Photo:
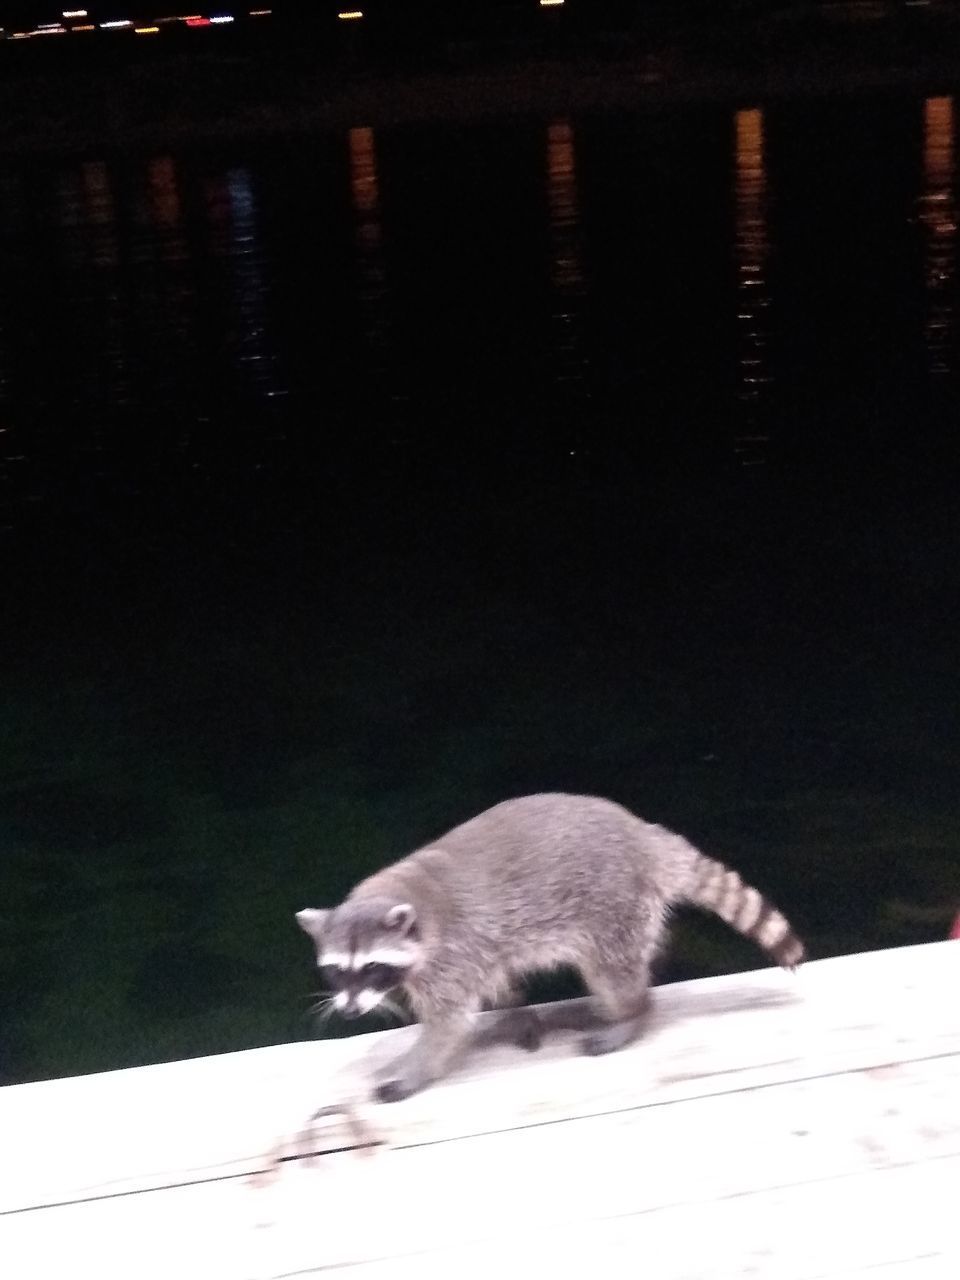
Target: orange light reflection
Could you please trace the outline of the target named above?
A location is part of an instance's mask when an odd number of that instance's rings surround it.
[[[956,256],[957,212],[954,189],[955,169],[955,130],[953,97],[939,96],[926,99],[924,106],[924,133],[923,148],[924,190],[918,202],[920,221],[926,232],[924,269],[927,300],[925,335],[930,372],[939,375],[949,373],[954,365],[953,352],[954,309],[952,295]]]

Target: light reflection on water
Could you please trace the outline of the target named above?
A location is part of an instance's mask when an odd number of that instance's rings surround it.
[[[211,249],[215,257],[226,264],[229,282],[224,339],[231,361],[242,377],[242,386],[252,394],[269,399],[285,393],[277,373],[277,360],[273,348],[266,252],[260,236],[253,177],[246,166],[234,166],[207,179],[204,185]]]
[[[349,160],[351,202],[354,221],[354,245],[357,274],[357,290],[363,333],[370,360],[378,374],[383,375],[384,357],[383,345],[386,339],[387,323],[387,283],[384,259],[376,144],[374,129],[367,127],[350,128],[347,137]]]
[[[22,191],[19,175],[0,171],[0,271],[6,278],[8,265],[8,244],[17,237],[22,223]],[[0,300],[0,404],[6,399],[11,359],[7,327],[11,323]],[[3,493],[0,489],[0,527],[4,523],[3,508]],[[6,435],[6,425],[0,421],[0,432]],[[0,486],[3,486],[3,474],[0,470]],[[3,455],[2,443],[0,444],[0,459]],[[0,289],[0,299],[4,293]]]
[[[844,213],[877,218],[873,238],[885,235],[883,190],[871,205],[857,200],[854,175],[848,192],[793,177],[789,135],[775,107],[715,108],[693,147],[652,148],[643,141],[665,127],[635,120],[636,150],[623,147],[624,133],[567,118],[493,127],[446,150],[427,126],[416,135],[362,126],[276,154],[234,147],[230,159],[163,152],[141,161],[97,158],[0,167],[0,261],[7,286],[0,296],[0,484],[26,501],[22,461],[33,458],[36,416],[68,424],[83,453],[110,450],[100,424],[116,412],[147,433],[170,421],[178,448],[188,449],[212,420],[226,426],[270,412],[344,431],[362,411],[371,429],[388,424],[395,440],[429,428],[428,412],[442,412],[447,426],[462,394],[454,364],[457,322],[469,333],[470,368],[479,368],[484,414],[516,408],[518,380],[534,421],[566,424],[558,450],[587,435],[604,413],[637,433],[656,429],[664,395],[680,397],[676,421],[714,432],[745,466],[765,461],[786,389],[781,285],[774,307],[772,264],[795,257],[810,217],[825,207],[835,210],[818,262],[856,313],[858,260],[844,276],[852,242]],[[952,97],[925,99],[921,130],[908,137],[900,122],[916,120],[916,99],[887,110],[882,143],[869,113],[845,135],[915,182],[910,194],[922,238],[922,272],[901,247],[900,276],[923,302],[922,330],[901,296],[880,297],[881,319],[896,351],[925,350],[928,374],[942,384],[954,376],[956,261],[955,123]],[[802,296],[803,267],[788,319],[815,360],[823,299]],[[463,154],[470,182],[461,189],[444,171]],[[811,385],[831,370],[804,366],[792,375]],[[834,172],[857,174],[854,152]],[[508,369],[501,355],[514,343],[519,357]],[[717,419],[703,427],[704,404]],[[874,319],[872,298],[859,314]]]
[[[175,160],[170,155],[154,157],[147,165],[147,190],[149,205],[163,256],[168,261],[180,262],[186,255],[186,247],[182,232],[183,209],[179,191]]]
[[[763,425],[762,410],[770,381],[769,360],[769,310],[771,302],[767,270],[769,247],[767,216],[767,184],[764,149],[764,112],[757,107],[735,112],[735,250],[737,269],[738,394],[743,411],[733,445],[743,465],[763,463],[769,437]]]
[[[155,319],[152,325],[153,341],[166,352],[165,364],[175,364],[196,336],[198,297],[193,276],[184,205],[176,160],[170,154],[151,158],[146,167],[144,197],[138,201],[139,218],[138,243],[146,267],[139,293],[145,310]]]
[[[118,266],[118,255],[116,233],[116,212],[110,173],[107,163],[102,161],[92,161],[82,164],[81,174],[87,226],[97,230],[89,236],[90,257],[95,266],[112,267]]]
[[[72,265],[82,269],[93,268],[92,276],[88,279],[93,325],[84,342],[83,380],[88,394],[95,403],[126,405],[139,398],[139,389],[131,380],[130,363],[139,364],[137,348],[130,343],[128,329],[134,304],[128,293],[132,283],[120,255],[120,231],[114,175],[106,161],[90,161],[82,164],[80,174],[80,222],[74,228]],[[99,440],[91,446],[99,452]]]
[[[925,277],[927,296],[925,335],[931,374],[945,375],[953,370],[954,288],[957,221],[954,185],[954,105],[952,97],[929,97],[924,104],[923,169],[924,173],[924,190],[918,201],[919,215],[926,232],[925,257]]]
[[[554,359],[555,392],[569,412],[587,393],[587,358],[585,353],[583,303],[587,287],[582,261],[581,236],[581,215],[576,170],[576,140],[573,125],[569,120],[563,119],[548,124],[546,132],[547,152],[547,192],[549,216],[550,280],[553,296],[551,311],[551,346]]]

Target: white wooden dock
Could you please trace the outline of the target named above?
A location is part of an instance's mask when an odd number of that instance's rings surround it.
[[[409,1028],[335,1041],[317,1041],[0,1090],[0,1272],[6,1280],[92,1276],[97,1280],[232,1280],[334,1273],[360,1278],[555,1275],[700,1280],[753,1276],[781,1280],[857,1277],[867,1280],[960,1280],[960,944],[949,942],[809,963],[795,977],[775,969],[658,988],[652,1026],[642,1043],[605,1058],[580,1057],[573,1031],[556,1031],[536,1056],[502,1046],[475,1051],[454,1078],[402,1103],[379,1107],[366,1100],[370,1062],[396,1053]],[[548,1007],[553,1022],[573,1022],[585,1009],[575,1002]],[[310,1123],[316,1108],[347,1109]]]

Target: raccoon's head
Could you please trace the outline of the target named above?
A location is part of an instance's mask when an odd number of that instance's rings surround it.
[[[295,914],[298,924],[313,939],[317,954],[317,963],[325,985],[333,995],[334,1008],[346,1018],[355,1018],[371,1011],[391,992],[401,986],[420,956],[421,942],[414,909],[410,903],[381,899],[348,901],[333,910],[307,908]]]

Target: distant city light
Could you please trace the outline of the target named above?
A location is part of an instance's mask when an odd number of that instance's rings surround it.
[[[136,20],[118,18],[99,22],[93,21],[76,21],[80,19],[89,19],[89,12],[86,8],[62,9],[61,16],[67,23],[54,21],[38,23],[30,30],[19,31],[7,30],[0,24],[0,40],[27,39],[35,37],[73,32],[109,31],[131,29],[138,35],[158,35],[164,25],[170,23],[183,23],[188,26],[201,27],[232,24],[239,20],[234,14],[222,13],[206,16],[198,14],[164,16],[146,20],[150,25],[137,25]],[[341,20],[358,20],[365,16],[361,9],[339,11],[338,16]],[[246,11],[251,18],[273,16],[273,8],[259,8]]]
[[[338,19],[346,21],[349,20],[358,20],[363,18],[363,12],[359,10],[352,10],[348,11],[342,11],[338,13]]]
[[[564,4],[564,0],[539,0],[540,7],[558,7]]]

